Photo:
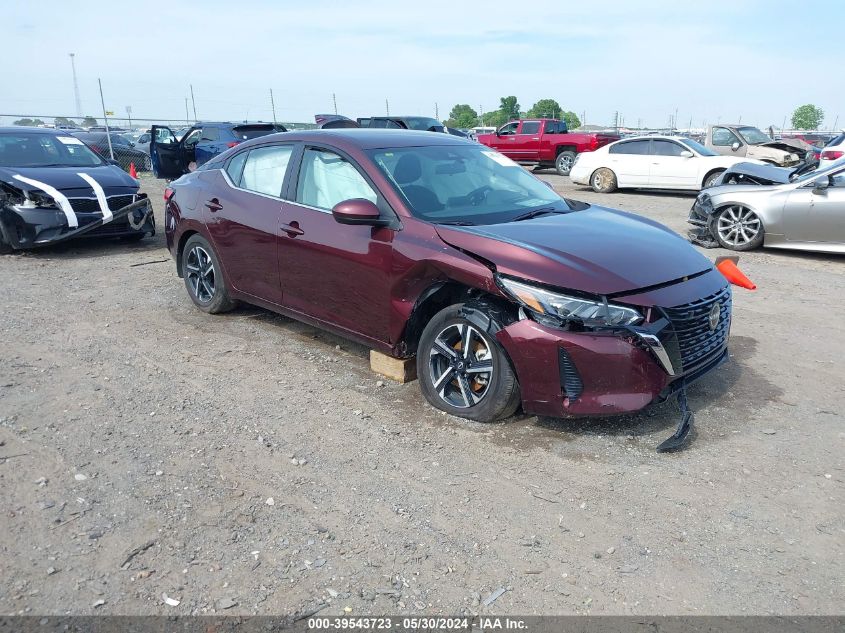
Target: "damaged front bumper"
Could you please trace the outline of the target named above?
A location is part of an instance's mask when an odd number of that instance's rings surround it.
[[[134,202],[112,211],[110,216],[105,216],[101,211],[74,212],[78,225],[74,227],[70,225],[66,213],[56,207],[13,205],[8,200],[0,200],[0,233],[4,242],[15,250],[30,249],[55,244],[72,239],[87,237],[124,237],[142,234],[155,234],[155,221],[151,201],[143,194],[136,194]]]
[[[653,322],[615,332],[583,332],[567,331],[524,318],[500,330],[496,335],[510,357],[519,381],[524,410],[528,413],[558,417],[603,416],[636,412],[652,403],[661,402],[711,371],[726,361],[731,318],[731,292],[713,272],[707,282],[702,278],[694,285],[706,288],[707,296],[670,308],[655,308],[662,315]]]
[[[720,246],[713,232],[713,218],[714,208],[710,196],[706,193],[701,193],[697,197],[690,210],[688,218],[688,223],[694,227],[688,230],[688,237],[689,241],[705,248],[716,248]]]

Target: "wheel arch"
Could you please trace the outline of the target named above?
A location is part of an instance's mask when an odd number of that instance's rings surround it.
[[[450,279],[437,282],[429,286],[418,295],[411,313],[408,318],[397,346],[399,352],[404,358],[415,355],[423,329],[433,316],[448,306],[463,303],[469,309],[491,308],[496,311],[497,320],[516,320],[518,309],[516,305],[503,298],[474,287]],[[479,327],[485,328],[484,323],[478,323]]]
[[[564,144],[555,146],[555,158],[565,151],[571,151],[577,155],[579,153],[576,145]]]
[[[706,172],[700,183],[703,190],[704,185],[707,181],[709,177],[717,173],[723,173],[728,169],[724,167],[714,167]]]
[[[188,229],[181,234],[178,244],[176,260],[177,272],[178,277],[183,278],[183,268],[182,264],[183,258],[184,247],[188,240],[194,235],[201,235],[199,231],[191,229]]]

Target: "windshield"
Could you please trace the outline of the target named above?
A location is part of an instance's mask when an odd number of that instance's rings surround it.
[[[0,166],[7,167],[86,167],[99,166],[104,164],[103,160],[92,151],[80,140],[71,136],[57,136],[46,134],[16,133],[0,134]]]
[[[242,140],[246,140],[256,138],[273,133],[277,131],[275,126],[271,124],[264,125],[244,125],[233,127],[232,131],[236,137]]]
[[[719,154],[707,148],[694,140],[686,138],[683,138],[679,141],[696,152],[703,156],[718,156]]]
[[[769,137],[756,127],[752,127],[743,127],[737,128],[737,130],[749,144],[756,145],[773,142],[771,138]]]
[[[533,210],[570,211],[565,201],[544,183],[504,156],[483,146],[432,146],[369,150],[369,156],[405,200],[413,216],[435,223],[468,224],[496,224],[510,221]]]
[[[827,167],[821,167],[815,170],[803,174],[791,180],[791,182],[796,183],[817,179],[826,175],[835,177],[838,182],[843,177],[838,172],[842,172],[845,167],[845,158],[841,158],[829,164]]]

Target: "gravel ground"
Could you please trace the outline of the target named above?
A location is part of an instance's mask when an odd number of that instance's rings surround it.
[[[565,421],[525,416],[487,426],[443,415],[425,404],[416,384],[397,385],[370,373],[365,348],[261,309],[246,307],[224,316],[208,316],[193,308],[159,235],[140,244],[80,243],[0,259],[4,348],[0,377],[0,486],[2,490],[0,612],[45,614],[295,614],[320,609],[320,615],[377,613],[662,614],[842,614],[845,601],[843,465],[845,398],[845,258],[770,251],[742,255],[741,267],[760,287],[755,293],[736,290],[730,364],[690,388],[697,429],[688,451],[660,456],[653,448],[673,431],[677,411],[671,402],[625,418]],[[545,176],[565,195],[641,213],[683,233],[692,196],[632,193],[599,196],[555,176]],[[161,227],[161,183],[145,178],[143,186],[154,198]]]

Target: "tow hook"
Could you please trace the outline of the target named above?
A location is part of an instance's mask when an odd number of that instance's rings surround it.
[[[657,452],[668,452],[678,450],[685,445],[693,425],[694,417],[693,413],[689,410],[686,391],[686,384],[684,383],[678,392],[677,396],[677,400],[680,411],[681,417],[674,434],[662,442],[656,449]]]

